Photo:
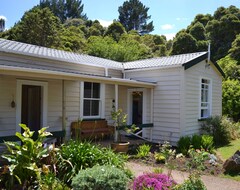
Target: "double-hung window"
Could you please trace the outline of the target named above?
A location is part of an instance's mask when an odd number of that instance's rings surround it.
[[[100,92],[100,85],[99,83],[85,82],[84,83],[84,89],[83,106],[83,116],[86,117],[100,117],[100,105],[101,101]]]
[[[201,91],[200,108],[200,119],[208,118],[210,116],[211,112],[211,81],[208,79],[201,79]]]

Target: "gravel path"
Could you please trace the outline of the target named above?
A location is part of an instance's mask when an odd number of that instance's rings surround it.
[[[209,176],[203,175],[201,177],[208,190],[240,190],[240,182],[234,180],[223,178],[213,176]],[[135,176],[138,176],[144,173],[151,172],[154,170],[154,167],[145,165],[146,164],[131,162],[131,161],[127,163],[127,167],[133,172]],[[182,183],[188,177],[188,173],[179,171],[173,170],[171,174],[174,180],[178,183]],[[168,169],[164,170],[164,173],[168,173]]]

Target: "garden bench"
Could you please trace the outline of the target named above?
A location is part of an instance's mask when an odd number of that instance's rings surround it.
[[[103,138],[104,137],[113,135],[114,129],[112,126],[108,126],[107,121],[104,119],[101,119],[97,120],[85,120],[77,122],[72,122],[71,125],[71,134],[72,138],[89,139]]]

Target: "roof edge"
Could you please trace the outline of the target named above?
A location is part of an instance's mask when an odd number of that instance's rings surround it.
[[[187,62],[181,65],[184,66],[185,71],[186,70],[197,64],[202,61],[208,58],[208,52],[206,52],[206,53],[198,57]],[[222,76],[225,77],[225,74],[221,68],[217,63],[213,62],[212,62],[213,64]]]

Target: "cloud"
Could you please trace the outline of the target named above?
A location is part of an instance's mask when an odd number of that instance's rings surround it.
[[[178,21],[184,21],[188,20],[188,18],[184,17],[179,17],[175,19]]]
[[[161,29],[164,30],[170,30],[174,28],[175,26],[176,25],[167,24],[163,24],[165,25],[161,25]]]
[[[168,34],[164,34],[162,35],[166,36],[167,40],[173,39],[175,37],[176,33],[166,33]]]
[[[1,15],[0,14],[0,19],[4,19],[3,20],[7,21],[7,18],[5,16]]]
[[[103,27],[107,27],[113,23],[113,21],[109,21],[100,19],[97,19]]]

